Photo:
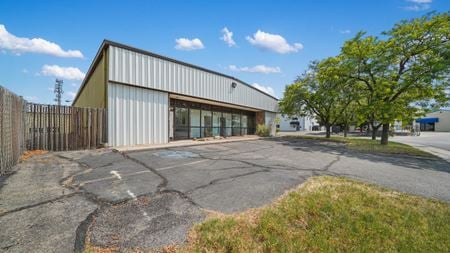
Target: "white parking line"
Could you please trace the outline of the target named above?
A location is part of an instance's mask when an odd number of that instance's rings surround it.
[[[191,165],[201,163],[208,161],[209,160],[198,160],[200,161],[189,162],[191,163],[186,163],[181,165],[177,165],[165,167],[159,168],[154,170],[160,171],[164,170],[171,169],[187,165]]]
[[[137,206],[140,211],[141,211],[143,216],[149,221],[152,219],[148,216],[148,215],[146,211],[141,207],[138,204]],[[136,201],[138,200],[135,194],[129,190],[127,190],[127,194],[132,197],[133,200]]]
[[[118,178],[119,180],[122,179],[122,178],[118,172],[114,170],[110,171],[110,174],[112,174]]]
[[[131,173],[125,174],[120,175],[117,171],[113,170],[110,172],[113,176],[89,180],[80,182],[80,185],[82,185],[111,180],[117,179],[121,180],[122,178],[141,174],[148,173],[152,173],[151,171],[147,170],[139,171]],[[209,160],[198,160],[200,161],[189,162],[191,163],[186,163],[178,165],[164,167],[155,169],[157,171],[159,171],[177,168],[184,166],[202,163],[207,161]]]
[[[133,198],[133,200],[137,200],[137,198],[135,194],[129,190],[127,190],[127,194]]]

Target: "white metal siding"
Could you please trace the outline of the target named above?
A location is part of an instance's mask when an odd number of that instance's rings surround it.
[[[108,145],[113,146],[124,146],[144,144],[159,144],[168,143],[168,108],[169,104],[168,97],[168,93],[146,89],[111,83],[108,83]]]
[[[191,96],[204,98],[222,102],[240,105],[268,111],[277,112],[277,100],[258,91],[247,85],[226,77],[170,61],[142,54],[126,49],[110,46],[109,53],[109,80],[124,83],[165,91]],[[236,88],[231,87],[232,81],[238,84]]]
[[[265,115],[265,124],[271,128],[271,134],[273,137],[276,133],[276,127],[275,120],[277,116],[277,114],[272,112],[267,112],[266,110]]]

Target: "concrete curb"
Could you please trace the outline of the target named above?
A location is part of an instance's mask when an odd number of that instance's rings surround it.
[[[226,139],[206,141],[196,141],[190,140],[189,142],[185,142],[181,143],[182,142],[181,140],[178,144],[176,141],[167,144],[157,145],[130,146],[113,148],[114,153],[115,152],[133,152],[151,150],[160,149],[173,148],[186,147],[202,145],[215,144],[227,143],[243,141],[253,141],[268,138],[266,137],[253,136],[251,137],[231,139]]]

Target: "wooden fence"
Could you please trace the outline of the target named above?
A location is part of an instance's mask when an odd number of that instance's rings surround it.
[[[104,145],[107,141],[107,114],[105,109],[91,108],[83,108],[67,106],[47,105],[31,103],[27,103],[25,100],[0,86],[0,175],[8,172],[17,162],[19,158],[25,150],[38,150],[61,151],[88,149],[98,148]]]
[[[28,150],[42,150],[61,151],[85,149],[89,149],[101,147],[106,141],[106,113],[105,109],[91,108],[83,108],[67,106],[46,105],[29,103],[26,109],[26,136],[26,146]]]
[[[14,166],[25,149],[24,141],[25,125],[25,115],[24,110],[27,102],[21,97],[20,97],[0,86],[0,175],[4,174]]]

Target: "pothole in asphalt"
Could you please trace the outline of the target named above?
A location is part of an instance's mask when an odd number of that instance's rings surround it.
[[[163,193],[154,197],[143,196],[121,204],[101,208],[97,214],[87,234],[87,240],[89,247],[98,248],[112,248],[116,249],[120,252],[127,252],[133,250],[158,250],[165,246],[176,244],[181,244],[186,240],[186,236],[189,230],[193,225],[202,221],[206,217],[202,210],[187,199],[176,193]]]
[[[187,151],[162,151],[158,152],[152,153],[156,156],[164,158],[173,158],[177,159],[186,158],[195,158],[199,157],[199,155],[195,153]]]

